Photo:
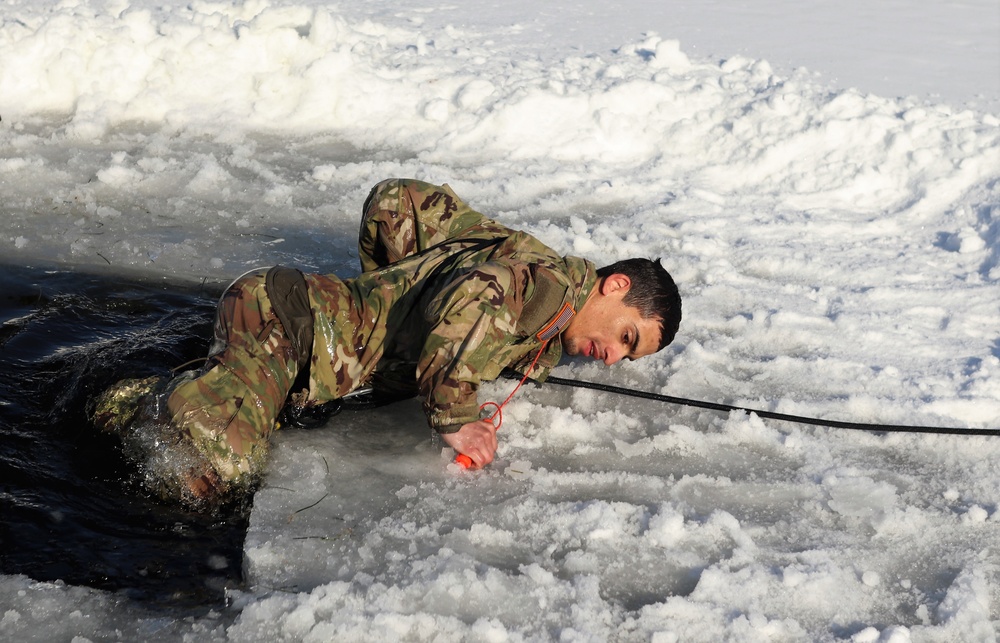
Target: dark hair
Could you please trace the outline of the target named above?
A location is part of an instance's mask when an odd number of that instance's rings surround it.
[[[638,309],[643,319],[656,318],[660,320],[661,335],[658,351],[672,342],[678,330],[681,318],[681,299],[677,287],[669,273],[662,266],[659,259],[655,260],[635,258],[620,261],[596,270],[599,279],[615,274],[625,274],[631,281],[630,289],[623,299],[624,304]]]

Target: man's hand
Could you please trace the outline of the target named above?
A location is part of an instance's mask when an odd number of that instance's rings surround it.
[[[441,434],[442,440],[457,452],[470,457],[473,463],[471,468],[480,469],[493,461],[498,445],[496,430],[491,422],[486,419],[464,424],[458,432]]]

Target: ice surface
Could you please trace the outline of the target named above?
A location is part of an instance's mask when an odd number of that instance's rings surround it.
[[[279,262],[348,276],[356,270],[356,216],[371,184],[394,175],[449,183],[475,207],[554,246],[605,263],[632,255],[661,256],[683,289],[684,321],[677,341],[661,356],[612,368],[573,361],[556,373],[664,393],[842,420],[1000,428],[1000,119],[994,55],[1000,38],[995,3],[819,4],[810,13],[780,0],[695,6],[608,15],[602,3],[500,5],[373,2],[358,6],[310,2],[5,1],[0,18],[0,256],[10,263],[50,261],[225,282],[250,268]],[[265,485],[257,495],[245,546],[246,589],[231,593],[225,613],[175,620],[95,590],[0,576],[0,634],[11,640],[320,640],[995,641],[1000,618],[999,440],[982,437],[889,435],[836,431],[673,407],[549,385],[522,390],[506,410],[498,463],[482,473],[457,472],[435,449],[415,403],[335,417],[323,430],[280,432]],[[812,61],[856,45],[850,55],[858,80]],[[874,70],[889,68],[902,88],[871,94]],[[893,56],[880,55],[870,24],[893,25],[882,32]],[[508,382],[486,386],[490,399],[506,398]],[[824,19],[849,8],[858,19]],[[943,52],[929,69],[925,50]]]

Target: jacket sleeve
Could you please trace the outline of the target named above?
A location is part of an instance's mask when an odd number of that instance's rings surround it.
[[[482,375],[492,357],[512,340],[517,331],[517,323],[523,304],[523,291],[518,267],[494,262],[488,262],[455,276],[430,303],[424,311],[430,328],[417,365],[417,382],[430,426],[439,432],[446,433],[457,431],[465,424],[479,419],[478,390]]]

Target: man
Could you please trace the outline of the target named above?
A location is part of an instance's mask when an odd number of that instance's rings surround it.
[[[480,418],[479,382],[496,378],[507,367],[542,380],[564,353],[598,359],[608,364],[653,354],[671,342],[680,322],[681,302],[672,278],[657,262],[634,258],[598,270],[586,259],[559,255],[529,235],[504,227],[473,210],[447,187],[396,178],[376,185],[365,203],[359,245],[363,274],[348,280],[279,267],[242,276],[224,293],[217,312],[215,339],[206,367],[166,382],[161,378],[122,381],[97,398],[93,419],[98,426],[121,436],[127,449],[146,463],[147,477],[162,486],[161,493],[198,508],[250,487],[262,471],[269,437],[284,407],[299,411],[331,405],[365,385],[385,399],[421,396],[428,421],[445,443],[466,456],[476,469],[492,462],[498,445],[493,421]]]

